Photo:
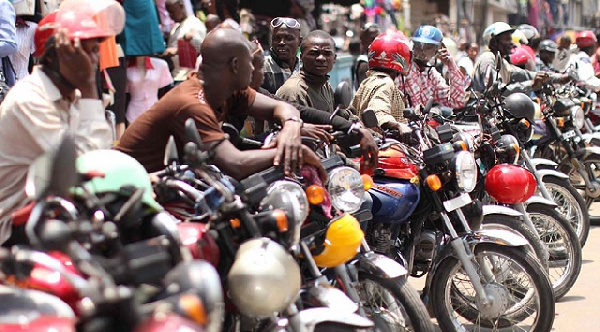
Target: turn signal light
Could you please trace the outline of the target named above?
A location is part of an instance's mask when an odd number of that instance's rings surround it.
[[[231,218],[230,223],[233,228],[240,228],[241,224],[241,223],[240,219],[234,218],[236,219],[232,219]]]
[[[316,185],[311,185],[305,190],[309,203],[315,205],[320,204],[324,202],[326,193],[324,188],[320,186]]]
[[[284,210],[279,209],[277,209],[272,212],[272,214],[276,222],[277,228],[280,232],[285,232],[289,230],[288,220]]]
[[[371,176],[367,174],[362,174],[361,177],[362,180],[364,185],[364,190],[367,191],[373,187],[374,187],[374,182]]]
[[[437,191],[442,188],[442,184],[440,179],[437,175],[433,174],[428,176],[427,177],[425,181],[428,186],[434,191]]]
[[[179,304],[180,307],[183,312],[184,313],[195,322],[203,326],[205,326],[208,322],[205,308],[202,302],[198,296],[193,294],[185,294],[180,297]]]
[[[557,120],[557,126],[560,127],[564,127],[565,121],[563,117],[558,117]]]
[[[459,150],[466,151],[468,150],[468,145],[463,141],[457,141],[454,143],[454,147],[455,151],[461,151]]]
[[[520,153],[520,149],[519,145],[515,144],[510,144],[511,148],[518,154]]]

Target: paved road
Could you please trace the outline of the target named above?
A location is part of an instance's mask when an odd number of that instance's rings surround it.
[[[600,331],[600,226],[592,226],[589,237],[583,251],[583,263],[581,272],[577,281],[569,293],[556,304],[556,314],[554,324],[552,331],[559,332],[570,332],[575,331],[579,332],[596,331]],[[416,279],[411,277],[410,282],[418,290],[422,289],[424,278]],[[592,214],[596,215],[600,215],[600,203],[595,203],[592,209]]]

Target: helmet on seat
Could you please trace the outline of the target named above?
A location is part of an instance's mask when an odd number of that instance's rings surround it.
[[[401,33],[382,33],[373,41],[369,47],[368,54],[368,62],[369,68],[380,68],[392,70],[405,74],[407,73],[411,59],[411,50],[408,42],[408,38]]]

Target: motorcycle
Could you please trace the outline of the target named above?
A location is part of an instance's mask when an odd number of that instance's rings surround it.
[[[76,218],[65,218],[65,210],[49,219],[48,214],[59,210],[50,208],[59,201],[66,210],[72,208],[63,197],[70,197],[78,184],[78,174],[75,167],[75,144],[68,134],[56,150],[38,159],[30,171],[26,187],[29,194],[36,198],[26,228],[33,248],[17,245],[0,253],[0,267],[3,275],[2,282],[23,288],[32,288],[55,295],[62,303],[62,307],[54,305],[48,300],[53,295],[38,295],[42,307],[44,301],[57,308],[58,318],[69,317],[63,313],[69,311],[73,314],[71,328],[58,330],[98,331],[109,330],[115,331],[152,330],[159,331],[172,330],[220,331],[221,321],[220,304],[222,300],[219,277],[214,269],[208,263],[200,261],[181,261],[164,275],[160,283],[135,274],[146,274],[148,261],[159,271],[170,263],[171,258],[168,254],[168,239],[164,236],[129,245],[124,251],[130,254],[136,251],[146,254],[133,257],[118,256],[121,266],[117,267],[92,252],[89,243],[83,243],[79,240],[85,236],[89,238],[101,236],[88,220]],[[32,317],[49,309],[30,308],[27,316]],[[149,288],[139,287],[136,281],[142,283],[154,283],[155,287]],[[56,322],[53,318],[48,318],[49,328]],[[16,310],[27,310],[17,306]]]
[[[477,170],[473,155],[467,151],[456,151],[452,143],[434,145],[428,134],[427,115],[431,106],[430,102],[421,114],[415,111],[406,112],[405,118],[409,119],[412,128],[419,141],[419,149],[405,149],[406,157],[418,166],[421,196],[417,207],[410,217],[398,226],[401,230],[395,247],[407,258],[410,271],[415,266],[420,266],[427,274],[423,297],[424,302],[431,305],[442,330],[451,331],[474,327],[479,330],[496,330],[501,328],[514,327],[535,331],[547,331],[551,329],[555,307],[546,305],[554,301],[552,288],[549,280],[539,264],[526,247],[529,242],[517,233],[505,230],[488,229],[474,230],[471,225],[477,227],[483,209],[477,202],[473,203],[469,194],[475,187]],[[370,127],[377,127],[373,112],[364,111],[362,121]],[[381,175],[374,178],[375,183],[385,186],[394,183],[395,179]],[[430,258],[429,264],[416,264],[419,249]],[[431,249],[418,247],[422,237],[430,237]],[[523,284],[516,280],[528,280]]]
[[[369,320],[353,313],[348,305],[335,306],[343,301],[334,294],[315,284],[306,286],[301,293],[301,277],[300,269],[293,255],[300,249],[300,231],[301,223],[308,213],[307,197],[298,183],[285,179],[281,167],[273,167],[238,182],[225,176],[210,163],[214,146],[207,147],[206,151],[200,151],[203,147],[193,121],[186,121],[186,134],[190,142],[185,145],[185,160],[198,178],[186,180],[193,184],[186,186],[172,174],[164,183],[183,192],[188,198],[193,196],[196,219],[208,222],[209,234],[214,237],[219,247],[220,254],[218,270],[225,278],[229,303],[224,330],[234,330],[239,323],[244,328],[263,330],[310,331],[326,331],[334,328],[347,331],[371,327],[373,323]],[[302,292],[308,294],[309,298],[320,303],[307,308],[297,300]],[[273,292],[271,285],[282,285],[277,292]],[[197,189],[206,188],[205,192]],[[262,268],[256,269],[258,263]]]

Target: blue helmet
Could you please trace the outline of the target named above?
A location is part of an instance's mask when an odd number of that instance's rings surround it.
[[[412,38],[413,42],[418,42],[426,44],[437,44],[437,45],[441,44],[443,37],[441,30],[433,26],[428,25],[424,25],[419,27],[415,32]]]

